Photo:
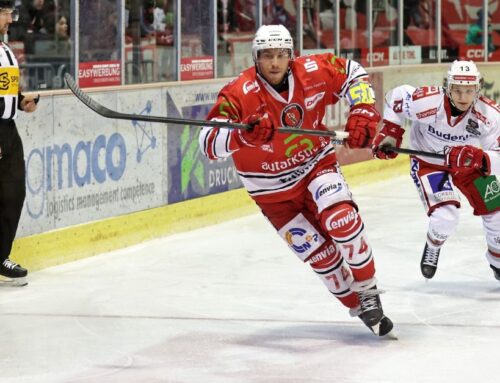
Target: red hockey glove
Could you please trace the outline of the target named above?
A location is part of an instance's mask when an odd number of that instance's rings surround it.
[[[383,120],[384,126],[375,137],[373,141],[372,150],[374,156],[380,159],[392,159],[397,157],[398,153],[387,150],[388,151],[384,150],[384,147],[400,147],[403,139],[403,135],[405,131],[398,125],[386,120]]]
[[[352,107],[347,121],[345,131],[349,133],[349,137],[346,141],[348,148],[364,148],[370,146],[375,135],[378,123],[380,120],[380,115],[372,104],[359,104]]]
[[[258,114],[254,114],[246,118],[242,122],[242,124],[247,124],[253,127],[247,130],[240,129],[232,131],[232,137],[236,140],[238,147],[257,147],[269,142],[272,138],[274,131],[274,129],[271,121],[266,113],[265,115]]]
[[[484,151],[480,148],[474,146],[468,145],[463,146],[456,146],[451,148],[446,155],[445,163],[453,171],[457,171],[470,169],[479,170],[484,173],[488,173],[488,162]]]

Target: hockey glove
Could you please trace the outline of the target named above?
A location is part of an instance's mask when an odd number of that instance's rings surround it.
[[[374,156],[380,159],[392,159],[397,157],[398,153],[388,150],[388,147],[393,147],[400,148],[405,130],[398,125],[387,120],[383,120],[384,126],[375,137],[373,141],[372,150]]]
[[[274,129],[271,121],[267,114],[254,114],[242,120],[242,124],[246,124],[251,126],[251,128],[246,130],[241,129],[235,130],[231,133],[236,142],[239,147],[257,147],[269,142],[272,138],[274,131]]]
[[[485,174],[489,174],[488,165],[488,160],[487,156],[481,148],[469,145],[457,146],[451,148],[446,155],[445,163],[453,171],[458,171],[470,169],[478,170]]]
[[[349,137],[347,138],[346,143],[349,148],[365,148],[370,146],[375,135],[378,123],[380,120],[380,115],[372,104],[358,104],[351,108],[346,125],[345,131],[349,133]]]

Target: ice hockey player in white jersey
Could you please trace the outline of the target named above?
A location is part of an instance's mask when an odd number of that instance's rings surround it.
[[[420,264],[423,276],[429,280],[436,272],[441,247],[454,231],[458,223],[460,203],[460,190],[473,207],[475,215],[481,216],[486,235],[486,256],[496,279],[500,280],[500,183],[497,177],[500,173],[500,142],[499,105],[481,94],[482,78],[474,62],[457,60],[451,64],[444,86],[428,86],[417,88],[407,85],[399,86],[386,93],[382,127],[374,140],[372,149],[375,156],[381,159],[391,159],[397,156],[396,152],[388,150],[387,146],[400,147],[405,130],[403,124],[407,118],[411,123],[409,140],[411,149],[445,154],[444,160],[420,156],[411,156],[410,173],[429,217],[427,237]]]

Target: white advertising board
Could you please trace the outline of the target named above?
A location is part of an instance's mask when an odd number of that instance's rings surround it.
[[[163,138],[164,130],[162,126],[131,121],[121,121],[103,118],[86,107],[71,95],[56,95],[41,99],[38,110],[31,115],[23,114],[17,121],[18,129],[23,140],[26,163],[27,195],[18,233],[19,237],[159,206],[167,202],[163,184],[165,177],[163,165]],[[162,92],[160,88],[136,91],[90,93],[92,97],[109,108],[129,113],[163,115]]]

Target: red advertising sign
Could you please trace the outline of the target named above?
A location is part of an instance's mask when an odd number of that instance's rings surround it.
[[[80,87],[95,87],[104,86],[121,85],[121,65],[119,61],[100,61],[98,62],[85,62],[79,64],[79,71],[78,75]]]
[[[473,45],[466,46],[468,45],[461,45],[459,49],[459,56],[464,59],[468,60],[479,61],[484,61],[484,50],[482,45],[472,46]],[[493,52],[489,52],[488,59],[491,61],[500,61],[500,51],[498,50]]]
[[[372,66],[385,66],[389,64],[389,47],[383,47],[381,48],[374,48],[371,55],[372,61]],[[360,63],[367,68],[369,65],[370,56],[369,49],[363,48],[361,51],[361,59]]]
[[[181,58],[181,80],[186,80],[209,79],[214,78],[214,60],[212,56],[203,56],[201,57],[187,57]]]

